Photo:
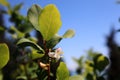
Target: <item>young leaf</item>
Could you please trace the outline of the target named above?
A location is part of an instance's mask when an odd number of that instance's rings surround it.
[[[23,47],[30,46],[36,49],[40,52],[44,53],[44,51],[40,46],[33,42],[27,39],[23,38],[24,39],[19,40],[17,44],[18,46]]]
[[[63,36],[63,38],[72,38],[75,34],[74,30],[70,29],[68,30],[67,30]]]
[[[102,55],[103,54],[97,54],[99,55],[95,56],[94,60],[95,66],[95,68],[99,70],[100,72],[104,70],[105,68],[109,63],[109,62],[108,58]]]
[[[40,26],[38,24],[38,19],[40,14],[42,10],[42,8],[41,7],[37,5],[33,5],[28,11],[27,16],[29,20],[32,24],[36,30],[40,31]]]
[[[8,63],[9,59],[9,50],[6,44],[2,43],[4,44],[0,44],[0,70],[2,68]]]
[[[63,62],[61,62],[57,70],[57,80],[69,80],[69,72],[65,63]]]
[[[44,54],[40,54],[36,52],[33,52],[31,55],[33,60],[40,58],[44,56]]]
[[[82,76],[80,75],[77,75],[69,77],[69,80],[84,80]]]
[[[55,47],[62,39],[62,37],[57,34],[55,34],[48,42],[47,40],[47,45],[46,43],[47,48],[51,48],[51,49]]]
[[[19,11],[23,5],[23,3],[21,3],[19,4],[15,6],[14,5],[13,11]]]
[[[40,30],[39,30],[41,33],[43,37],[46,41],[50,40],[58,31],[60,28],[62,23],[61,22],[60,14],[58,10],[55,5],[51,4],[50,4],[46,6],[42,11],[39,17],[39,22]]]

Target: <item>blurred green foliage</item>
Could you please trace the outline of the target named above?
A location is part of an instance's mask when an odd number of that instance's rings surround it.
[[[83,78],[83,80],[106,80],[105,76],[107,75],[105,70],[109,63],[109,61],[107,57],[98,52],[94,52],[91,48],[90,50],[88,50],[86,58],[85,56],[81,56],[79,59],[73,58],[76,63],[77,61],[78,66],[77,71],[76,69],[77,74],[81,75]]]

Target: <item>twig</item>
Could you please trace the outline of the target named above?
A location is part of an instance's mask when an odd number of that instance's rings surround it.
[[[50,68],[51,58],[49,58],[49,62],[48,71],[48,80],[50,80]]]

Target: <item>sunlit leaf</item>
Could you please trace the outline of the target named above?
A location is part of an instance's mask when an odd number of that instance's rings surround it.
[[[65,63],[63,62],[61,62],[57,70],[57,80],[69,80],[69,72]]]
[[[39,30],[41,33],[43,37],[46,41],[50,40],[58,31],[60,29],[62,22],[61,21],[60,14],[58,10],[55,5],[51,4],[50,4],[46,6],[42,11],[39,17],[39,24],[40,30]]]
[[[75,34],[74,30],[70,29],[68,30],[67,30],[63,36],[63,38],[72,38]]]
[[[95,56],[94,60],[95,66],[95,68],[99,70],[99,71],[103,71],[105,68],[109,63],[109,62],[108,58],[102,55],[103,54],[97,54],[99,55]]]
[[[33,37],[29,37],[28,39],[33,42],[37,43],[38,42],[37,38]]]
[[[46,43],[47,48],[51,48],[51,49],[55,47],[62,39],[62,37],[57,34],[55,34],[48,42],[47,40],[47,45]]]
[[[2,43],[4,44],[0,44],[0,70],[2,68],[8,63],[9,59],[9,50],[6,44]]]
[[[6,1],[8,0],[0,0],[0,4],[4,6],[8,6],[10,4]]]
[[[69,80],[84,80],[82,76],[80,75],[77,75],[69,77]]]
[[[91,73],[92,73],[94,69],[93,65],[94,67],[93,61],[90,60],[86,60],[84,66],[86,70],[87,71]]]
[[[35,51],[35,52],[32,53],[31,56],[33,60],[36,59],[40,58],[44,56],[44,54],[40,54]]]
[[[29,20],[32,24],[36,30],[40,31],[40,26],[38,24],[38,19],[42,9],[41,7],[37,5],[33,5],[28,11],[27,15]]]
[[[39,52],[44,53],[44,51],[40,46],[33,42],[27,39],[23,38],[19,40],[17,44],[18,46],[23,47],[30,46],[38,50]]]
[[[27,80],[27,77],[25,76],[19,76],[15,79],[18,80]]]

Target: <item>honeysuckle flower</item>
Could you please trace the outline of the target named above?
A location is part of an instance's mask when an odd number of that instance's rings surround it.
[[[41,68],[42,68],[46,70],[48,70],[49,64],[47,64],[40,62],[39,64]]]
[[[61,54],[63,54],[63,53],[61,48],[57,48],[54,52],[50,52],[48,53],[49,57],[54,58],[57,60],[58,60],[62,57]]]

